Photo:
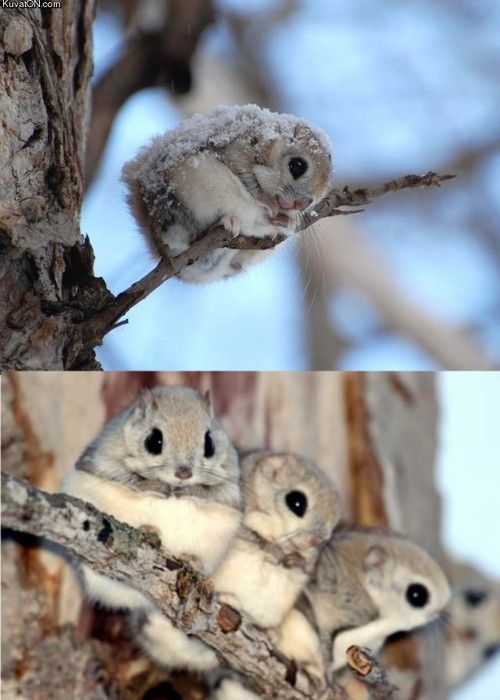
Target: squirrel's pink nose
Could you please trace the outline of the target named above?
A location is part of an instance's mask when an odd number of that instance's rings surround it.
[[[176,469],[175,474],[176,477],[183,480],[186,480],[192,477],[192,469],[186,466],[181,466]]]
[[[279,196],[278,201],[280,208],[286,211],[293,210],[303,211],[305,209],[311,204],[312,200],[311,198],[303,198],[291,200],[291,201],[283,197]]]
[[[310,203],[310,199],[309,201],[301,200],[296,200],[293,205],[293,209],[300,211],[302,211],[308,207]]]

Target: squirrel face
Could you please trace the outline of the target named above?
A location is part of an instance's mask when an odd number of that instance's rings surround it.
[[[244,518],[244,523],[268,541],[279,545],[285,554],[299,553],[305,560],[316,558],[319,547],[327,541],[340,518],[340,507],[338,497],[326,476],[311,463],[304,459],[290,454],[270,453],[258,453],[244,459],[242,465],[243,488],[246,500]]]
[[[313,131],[308,127],[302,124],[295,127],[293,140],[277,139],[269,145],[262,155],[262,164],[256,164],[252,169],[261,188],[275,203],[280,211],[289,215],[301,212],[321,200],[331,187],[331,156],[319,142]]]
[[[446,676],[448,685],[453,686],[459,684],[475,671],[484,661],[500,653],[500,584],[467,565],[453,563],[449,565],[453,583],[453,596],[446,610],[446,623],[444,629],[446,640]]]
[[[208,394],[203,397],[196,391],[190,388],[168,386],[142,391],[131,406],[111,421],[82,457],[80,461],[91,460],[102,465],[107,477],[134,488],[141,485],[141,479],[162,484],[179,492],[192,486],[215,486],[225,483],[239,492],[239,471],[237,454],[226,433],[215,418]]]
[[[398,537],[380,536],[380,541],[371,544],[364,554],[362,565],[366,590],[377,606],[381,617],[397,619],[402,620],[401,629],[413,628],[427,623],[436,618],[449,601],[450,595],[450,587],[443,572],[436,562],[421,548],[413,543]]]
[[[330,189],[331,173],[331,147],[328,137],[319,129],[299,117],[272,112],[254,105],[218,107],[208,114],[192,115],[173,130],[155,139],[123,167],[122,178],[128,189],[128,202],[155,257],[177,256],[218,223],[233,235],[261,238],[287,237],[300,228],[302,212],[320,201]],[[185,281],[200,283],[231,277],[269,255],[270,250],[235,251],[224,247],[208,251],[178,274]]]

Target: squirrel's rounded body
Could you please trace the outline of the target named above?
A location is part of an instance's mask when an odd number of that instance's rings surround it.
[[[295,231],[302,211],[320,201],[330,187],[331,169],[330,145],[326,136],[306,121],[290,115],[280,114],[252,105],[239,107],[222,107],[209,114],[197,114],[184,121],[176,129],[155,139],[123,168],[123,178],[128,188],[128,202],[155,257],[178,255],[212,225],[220,223],[235,236],[274,237],[278,234],[288,235]],[[208,251],[178,275],[186,281],[201,283],[232,276],[251,264],[268,255],[270,251],[241,251],[224,248]]]
[[[324,671],[323,658],[332,673],[346,665],[346,651],[350,645],[365,646],[376,652],[391,634],[410,630],[426,624],[436,618],[449,600],[450,590],[445,575],[439,566],[421,547],[398,535],[367,528],[347,528],[336,531],[323,549],[300,604],[285,621],[280,631],[279,649],[321,676]]]
[[[66,492],[88,501],[98,508],[133,526],[153,529],[159,536],[163,546],[170,554],[197,558],[205,573],[210,574],[224,556],[241,520],[241,500],[238,456],[227,435],[214,416],[208,396],[203,397],[196,391],[183,387],[160,387],[143,391],[133,403],[109,422],[66,476],[64,488]],[[151,605],[143,595],[132,588],[83,566],[83,577],[89,597],[109,607],[140,608]]]
[[[242,524],[224,558],[213,574],[214,588],[220,600],[244,613],[251,621],[264,629],[278,626],[297,599],[304,587],[312,570],[322,544],[327,541],[340,518],[339,500],[333,487],[325,475],[307,460],[287,453],[257,452],[246,457],[241,465],[244,511]],[[197,640],[176,637],[174,644],[169,620],[150,615],[141,632],[141,642],[151,656],[164,665],[174,667],[187,667],[198,670],[211,670],[217,665],[216,657],[210,662],[210,658]]]

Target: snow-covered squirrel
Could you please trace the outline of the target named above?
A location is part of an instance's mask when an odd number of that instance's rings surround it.
[[[90,502],[98,508],[135,527],[154,528],[166,550],[173,555],[195,557],[206,574],[212,573],[225,554],[241,522],[241,501],[239,461],[235,448],[214,415],[209,397],[187,387],[165,386],[141,392],[131,405],[112,419],[89,446],[66,476],[63,488],[65,492]],[[151,608],[152,604],[143,594],[131,587],[95,572],[83,564],[81,570],[85,588],[90,598],[110,608],[141,609]]]
[[[155,257],[176,256],[186,249],[211,225],[219,223],[235,236],[274,237],[278,234],[289,235],[295,231],[302,212],[312,207],[323,198],[331,187],[331,148],[328,138],[323,132],[306,121],[291,115],[277,113],[252,105],[236,107],[221,107],[209,114],[197,114],[185,120],[174,130],[156,138],[123,167],[122,177],[128,188],[129,204]],[[249,265],[262,259],[273,251],[222,249],[208,251],[178,274],[188,282],[202,283],[235,275]]]
[[[225,557],[212,576],[215,590],[221,600],[242,612],[261,628],[277,627],[294,604],[304,587],[314,566],[321,547],[329,538],[340,517],[340,507],[337,493],[324,473],[307,460],[288,453],[259,452],[248,456],[242,461],[241,468],[244,505],[243,522]],[[207,646],[202,652],[201,643],[177,630],[167,618],[155,611],[138,620],[139,625],[138,638],[145,651],[160,664],[172,668],[187,668],[198,671],[209,671],[218,666],[217,656]]]
[[[297,607],[290,612],[280,628],[278,647],[283,653],[303,665],[312,673],[322,676],[325,670],[330,674],[346,666],[346,650],[352,645],[363,646],[377,652],[389,635],[419,627],[435,619],[450,600],[450,590],[446,577],[437,563],[422,548],[399,535],[363,528],[338,529],[322,550],[314,573]]]

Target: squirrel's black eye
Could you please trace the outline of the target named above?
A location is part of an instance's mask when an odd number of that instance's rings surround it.
[[[429,592],[426,586],[419,584],[415,583],[408,586],[406,593],[406,598],[408,602],[411,606],[416,608],[420,608],[424,607],[427,603],[429,599]]]
[[[157,455],[161,454],[163,445],[163,435],[161,431],[157,428],[153,428],[151,432],[147,437],[144,443],[146,450],[153,455]]]
[[[289,160],[288,166],[293,178],[296,179],[300,178],[307,170],[308,166],[307,162],[303,159],[299,157],[294,157]]]
[[[466,604],[470,607],[474,607],[478,606],[486,600],[487,596],[487,592],[483,590],[477,589],[468,589],[464,591],[464,597]]]
[[[500,652],[500,644],[493,644],[487,647],[486,647],[483,653],[483,656],[485,660],[489,660],[490,659],[495,655]]]
[[[204,454],[205,458],[210,458],[214,456],[216,448],[215,446],[215,442],[209,430],[205,433],[204,444]]]
[[[303,492],[294,490],[290,492],[286,495],[285,500],[287,506],[293,513],[299,517],[303,517],[307,509],[307,497]]]

